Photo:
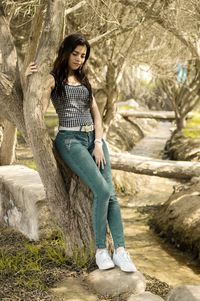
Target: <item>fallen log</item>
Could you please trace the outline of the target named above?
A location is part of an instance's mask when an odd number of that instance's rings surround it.
[[[200,162],[178,161],[163,160],[140,156],[124,153],[120,154],[111,152],[110,154],[111,164],[112,169],[121,170],[138,174],[148,175],[155,176],[170,178],[185,179],[189,179],[193,177],[200,177]]]
[[[164,120],[174,120],[175,118],[175,113],[172,111],[136,111],[131,109],[129,110],[119,110],[118,112],[121,116],[126,117],[144,118],[150,118]],[[193,118],[191,117],[195,114],[191,113],[188,113],[187,116],[187,118]]]

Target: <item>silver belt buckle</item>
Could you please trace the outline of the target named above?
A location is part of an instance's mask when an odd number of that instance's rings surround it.
[[[85,132],[87,132],[91,131],[91,125],[85,125],[84,128],[85,128]]]

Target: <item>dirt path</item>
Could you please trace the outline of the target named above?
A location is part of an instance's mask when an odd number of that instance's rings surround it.
[[[171,127],[171,123],[167,121],[163,122],[159,122],[157,127],[153,129],[153,131],[146,136],[137,143],[130,153],[136,155],[144,156],[154,158],[161,159],[162,155],[166,142],[170,137],[171,133],[170,129]]]
[[[138,189],[137,194],[120,200],[122,207],[122,212],[125,224],[125,230],[127,246],[137,265],[141,271],[157,278],[162,281],[166,282],[171,285],[192,284],[199,284],[200,278],[200,268],[182,253],[178,250],[166,244],[159,238],[155,235],[148,225],[148,221],[153,211],[159,205],[166,201],[172,193],[174,186],[181,183],[173,179],[169,179],[150,176],[136,175],[136,180]],[[170,130],[171,124],[168,122],[160,122],[157,128],[156,128],[147,136],[138,143],[133,149],[131,153],[160,159],[166,142],[170,135]]]

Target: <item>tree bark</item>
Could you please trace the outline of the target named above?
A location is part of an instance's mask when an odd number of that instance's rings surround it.
[[[17,130],[15,126],[15,125],[6,120],[3,123],[3,128],[4,126],[3,133],[3,139],[0,148],[0,165],[9,165],[13,163],[15,159],[15,155],[16,137]]]
[[[183,127],[184,129],[186,125],[186,121],[185,117],[181,116],[182,117],[176,118],[176,123],[177,131],[182,131]]]
[[[103,121],[104,131],[104,136],[106,137],[108,131],[111,124],[115,117],[116,111],[116,102],[118,94],[118,92],[116,82],[116,69],[114,65],[113,67],[113,63],[109,62],[106,77],[106,87],[107,101],[106,106],[104,109]]]
[[[123,154],[111,153],[110,157],[111,159],[111,165],[113,169],[121,170],[138,174],[142,174],[170,178],[185,179],[189,179],[193,177],[198,177],[200,173],[200,163],[195,162],[181,161],[158,160],[151,158],[146,157],[127,154]]]

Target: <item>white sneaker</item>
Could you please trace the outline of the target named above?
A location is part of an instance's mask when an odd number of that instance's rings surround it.
[[[95,256],[96,260],[96,263],[99,269],[101,270],[105,270],[109,269],[114,268],[115,265],[114,264],[107,250],[108,249],[104,249],[97,251]]]
[[[134,264],[131,259],[129,255],[125,250],[121,251],[118,251],[118,253],[115,249],[113,256],[113,261],[115,265],[119,267],[122,271],[127,272],[136,272],[137,270],[136,266]]]

